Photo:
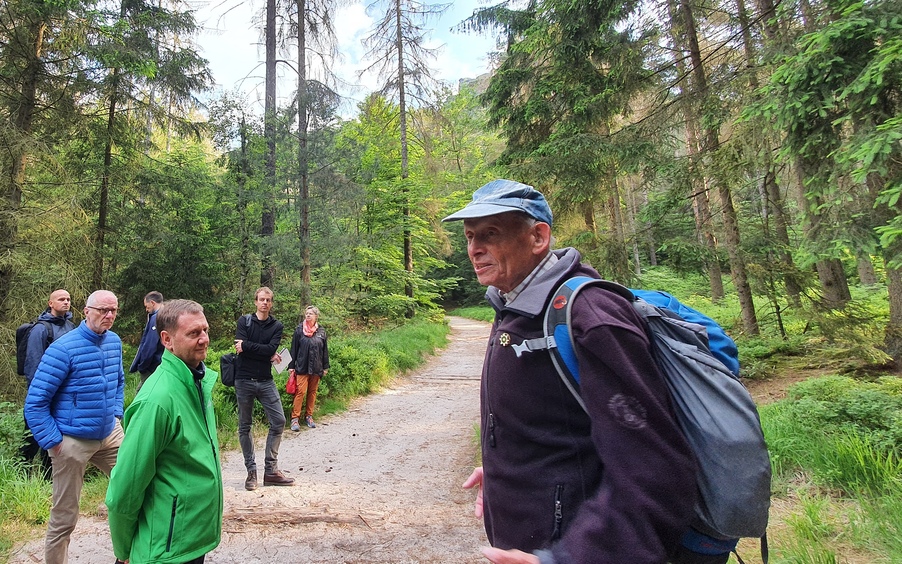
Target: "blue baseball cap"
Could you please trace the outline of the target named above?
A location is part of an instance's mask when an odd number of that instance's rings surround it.
[[[543,194],[536,190],[531,186],[509,180],[499,179],[490,182],[475,191],[470,202],[462,209],[446,217],[442,221],[453,221],[485,217],[512,211],[521,211],[539,221],[552,225],[552,212]]]

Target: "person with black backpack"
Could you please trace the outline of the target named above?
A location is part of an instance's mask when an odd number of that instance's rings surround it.
[[[24,331],[21,345],[24,349],[22,353],[23,374],[29,387],[41,359],[48,346],[55,340],[76,327],[72,321],[71,300],[69,292],[63,289],[57,289],[50,294],[47,309]],[[47,453],[37,444],[25,420],[25,436],[20,451],[23,460],[27,463],[31,462],[36,455],[40,455],[43,476],[49,480],[52,472],[51,462]]]
[[[600,278],[595,269],[581,263],[581,255],[574,248],[551,250],[552,213],[543,195],[530,186],[508,180],[495,180],[477,190],[468,205],[443,221],[463,220],[468,252],[479,283],[489,286],[486,297],[496,311],[482,372],[481,399],[481,433],[482,463],[463,484],[467,488],[477,487],[476,516],[483,516],[490,547],[482,551],[491,562],[508,564],[599,563],[662,564],[666,562],[690,562],[678,555],[682,538],[692,522],[697,496],[695,457],[677,421],[666,384],[654,360],[642,320],[627,299],[598,287],[587,287],[575,300],[571,320],[582,375],[581,397],[588,409],[584,410],[559,376],[547,350],[532,353],[526,343],[543,338],[545,308],[567,306],[554,299],[559,284],[577,275]],[[712,564],[726,562],[728,553],[704,559]]]

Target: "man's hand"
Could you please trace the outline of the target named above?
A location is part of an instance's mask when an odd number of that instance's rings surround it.
[[[483,492],[482,488],[483,478],[483,468],[477,466],[462,486],[464,489],[477,488],[477,494],[474,509],[474,516],[481,518],[483,515]]]
[[[271,363],[273,364],[277,364],[281,363],[281,356],[277,351],[271,358]]]
[[[242,346],[242,342],[244,341],[236,339],[234,342],[235,349],[237,354],[241,354],[243,351]]]
[[[539,564],[540,560],[537,556],[523,552],[519,550],[504,550],[488,547],[484,547],[481,551],[484,556],[490,561],[495,564]]]

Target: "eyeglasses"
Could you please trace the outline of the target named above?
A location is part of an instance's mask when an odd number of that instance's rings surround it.
[[[88,308],[100,312],[102,316],[106,316],[111,313],[115,317],[118,313],[118,308],[104,308],[92,306],[85,306]]]

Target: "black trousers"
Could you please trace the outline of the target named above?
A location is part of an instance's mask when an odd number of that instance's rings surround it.
[[[669,560],[670,564],[726,564],[729,559],[730,553],[726,553],[717,555],[708,555],[695,552],[684,547],[680,546],[679,550]]]

